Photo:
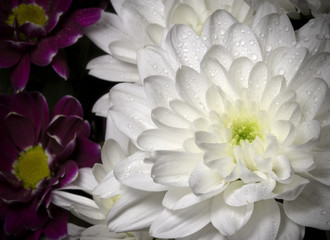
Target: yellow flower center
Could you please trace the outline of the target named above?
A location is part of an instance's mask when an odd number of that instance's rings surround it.
[[[20,154],[17,161],[14,166],[14,170],[16,177],[22,181],[25,188],[31,188],[35,189],[38,182],[43,179],[50,176],[50,171],[48,165],[48,157],[45,152],[41,146],[38,145],[28,149]]]
[[[23,25],[23,24],[28,22],[36,24],[42,26],[44,26],[48,19],[46,15],[45,10],[41,7],[35,4],[21,4],[14,8],[13,9],[6,22],[8,25],[13,26],[16,18],[16,20],[19,26]]]
[[[229,125],[229,127],[232,133],[232,138],[231,143],[234,145],[240,145],[241,141],[245,141],[252,142],[257,136],[262,137],[261,128],[258,122],[258,121],[253,118],[239,118],[232,121]]]

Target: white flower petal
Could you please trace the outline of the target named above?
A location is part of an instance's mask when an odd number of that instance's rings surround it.
[[[289,47],[293,46],[296,42],[294,30],[289,19],[286,14],[271,14],[262,18],[257,25],[255,29],[255,33],[258,38],[260,46],[263,52],[263,56],[267,56],[271,51],[279,47]]]
[[[247,204],[246,206],[236,207],[231,206],[226,204],[223,199],[223,195],[219,195],[214,197],[212,201],[211,217],[211,221],[213,225],[218,229],[220,233],[226,236],[230,236],[234,234],[242,228],[250,218],[252,214],[253,210],[253,204]]]
[[[93,105],[92,112],[94,113],[98,116],[105,117],[107,117],[108,113],[108,111],[112,105],[109,98],[109,93],[107,93],[97,100],[97,102]]]
[[[309,184],[306,185],[304,189],[298,197],[293,201],[284,201],[284,210],[286,214],[290,219],[299,224],[305,226],[326,230],[330,230],[330,195],[329,186],[324,185],[312,179]]]
[[[180,95],[185,102],[189,102],[191,104],[196,108],[202,110],[200,111],[205,111],[206,109],[206,101],[205,96],[209,85],[204,77],[193,69],[189,67],[183,66],[182,68],[177,71],[176,80],[176,85],[178,89],[178,91]]]
[[[284,156],[276,156],[272,161],[272,173],[273,179],[274,179],[278,182],[283,182],[287,183],[293,176],[293,170],[291,166],[290,162],[288,158]]]
[[[255,29],[258,23],[266,16],[274,13],[278,13],[280,12],[278,8],[274,5],[273,6],[274,1],[271,3],[270,1],[256,0],[245,0],[252,8],[256,9],[256,11],[254,14],[252,26],[253,29]]]
[[[296,32],[298,42],[304,47],[308,48],[309,51],[313,54],[320,52],[329,52],[330,48],[330,43],[329,39],[324,36],[329,36],[330,32],[329,25],[329,21],[326,16],[318,16],[320,17],[313,18]]]
[[[199,231],[193,234],[183,238],[177,238],[177,240],[197,240],[195,239],[202,240],[227,240],[227,238],[221,234],[220,234],[218,230],[216,230],[212,224],[208,224],[207,226],[203,228]]]
[[[169,102],[174,99],[179,98],[178,94],[177,93],[174,89],[175,89],[175,85],[172,79],[162,76],[150,76],[144,80],[144,86],[147,98],[148,98],[152,107],[161,107],[159,106],[167,107],[169,106]]]
[[[198,196],[201,196],[209,194],[216,194],[221,192],[227,185],[227,184],[219,175],[216,171],[208,167],[203,163],[199,163],[192,172],[189,179],[189,186],[191,187],[191,191]]]
[[[330,153],[328,149],[327,151],[321,152],[313,152],[313,154],[315,161],[315,167],[309,172],[313,178],[326,185],[330,186],[330,157]]]
[[[144,159],[149,157],[149,154],[145,152],[136,152],[136,153],[121,161],[115,166],[114,170],[114,174],[117,180],[121,183],[127,186],[137,189],[148,191],[163,191],[167,189],[166,187],[156,184],[150,176],[152,165],[147,163],[144,163]]]
[[[174,111],[179,115],[183,117],[189,121],[190,122],[194,121],[195,120],[204,116],[202,112],[200,110],[193,107],[189,104],[180,100],[174,100],[170,102],[170,106],[173,111]]]
[[[303,238],[305,234],[305,227],[297,224],[297,223],[294,222],[286,216],[282,205],[278,203],[281,214],[280,228],[279,228],[276,240],[280,240],[297,239],[303,239]]]
[[[330,70],[328,66],[329,66],[330,62],[330,53],[328,52],[323,52],[318,54],[317,54],[305,60],[302,64],[299,70],[299,74],[296,75],[292,83],[292,88],[297,89],[302,85],[307,82],[314,78],[320,78],[327,82],[328,86],[330,86]]]
[[[222,91],[232,98],[235,98],[238,94],[235,90],[234,85],[233,87],[233,82],[231,82],[228,74],[226,69],[215,59],[211,57],[209,58],[205,58],[202,63],[202,68],[206,75],[215,85],[220,86]]]
[[[320,124],[318,121],[315,120],[311,121],[304,122],[297,128],[297,134],[295,142],[297,144],[307,144],[307,145],[315,142],[319,140],[320,139],[321,129]]]
[[[277,120],[272,126],[271,130],[272,132],[279,142],[280,143],[285,146],[292,143],[294,140],[296,136],[296,133],[295,128],[291,122],[290,121],[282,120]]]
[[[285,85],[285,80],[283,76],[277,76],[272,78],[267,81],[266,86],[262,95],[261,102],[261,108],[264,109],[268,109],[270,105],[270,104],[274,99],[284,88],[286,84]]]
[[[226,11],[218,8],[220,10],[218,10],[208,18],[204,24],[201,36],[207,46],[209,47],[213,45],[224,45],[225,35],[225,33],[230,26],[237,22],[237,20],[230,14]],[[216,8],[211,8],[214,9],[218,9]]]
[[[191,28],[186,25],[176,25],[171,29],[167,35],[166,42],[166,48],[169,53],[176,57],[179,64],[188,66],[198,71],[200,70],[200,63],[206,51],[206,47],[202,41],[195,32]]]
[[[248,58],[243,57],[241,58],[235,59],[233,63],[232,63],[230,67],[229,72],[230,79],[232,79],[235,83],[236,88],[240,90],[244,88],[248,88],[249,81],[249,77],[252,69],[254,65],[253,62],[248,59]]]
[[[110,53],[109,47],[109,43],[120,39],[124,36],[125,36],[123,27],[119,17],[115,14],[107,12],[102,12],[101,19],[100,17],[99,21],[92,25],[84,29],[84,32],[99,48],[108,53]]]
[[[167,59],[171,56],[167,52],[162,49],[156,47],[152,45],[138,50],[137,57],[137,63],[141,80],[144,81],[145,78],[150,76],[157,75],[168,77],[170,79],[174,79],[175,75],[174,69],[178,68],[172,59]]]
[[[170,188],[166,193],[162,202],[164,207],[171,210],[177,210],[189,207],[207,199],[213,196],[209,195],[197,196],[195,194],[191,192],[190,188],[185,188],[181,187],[179,188]]]
[[[313,168],[314,166],[314,158],[312,154],[310,152],[299,149],[291,148],[293,149],[288,149],[285,151],[284,152],[285,156],[290,160],[291,166],[294,170],[296,172],[304,172],[309,170]]]
[[[271,179],[266,180],[268,181],[261,181],[258,183],[253,183],[245,184],[241,181],[237,181],[230,183],[224,192],[224,199],[226,203],[232,206],[241,206],[258,201],[262,200],[268,197],[274,188],[275,186],[275,181]]]
[[[105,140],[112,138],[119,144],[122,149],[127,149],[128,147],[129,141],[128,136],[124,135],[118,128],[115,124],[110,112],[109,110],[108,112],[106,122],[106,127]]]
[[[171,150],[182,149],[182,145],[185,140],[191,136],[190,132],[187,130],[167,127],[167,128],[150,129],[142,132],[138,137],[137,141],[138,145],[146,151],[165,150]],[[173,132],[170,135],[169,132]]]
[[[245,25],[240,23],[234,23],[229,29],[226,33],[226,39],[227,43],[226,45],[228,49],[232,54],[235,58],[242,57],[246,57],[252,61],[253,62],[261,61],[262,59],[262,54],[257,40],[256,37],[251,29]]]
[[[138,136],[145,130],[155,127],[150,117],[150,109],[140,104],[133,102],[132,103],[126,102],[122,102],[122,103],[114,106],[110,111],[111,116],[113,119],[117,127],[133,141],[137,141]]]
[[[280,223],[280,213],[279,208],[275,200],[268,200],[260,201],[255,203],[252,215],[249,220],[242,229],[232,236],[230,239],[235,240],[251,240],[260,239],[275,240],[277,235]]]
[[[297,175],[294,175],[290,182],[291,183],[287,183],[281,184],[283,183],[277,183],[276,186],[273,191],[274,197],[278,199],[281,199],[290,201],[295,199],[301,192],[305,186],[305,185],[309,183],[309,181],[308,180]]]
[[[152,158],[156,160],[152,168],[151,174],[155,182],[165,185],[174,186],[188,186],[189,177],[196,166],[202,159],[202,155],[199,153],[193,153],[174,151],[156,151]]]
[[[107,218],[108,227],[111,231],[118,232],[136,231],[149,228],[152,222],[155,222],[156,217],[159,215],[163,208],[161,204],[162,200],[165,194],[161,192],[156,192],[150,193],[143,191],[135,190],[131,189],[121,196],[121,197],[115,204],[108,215]]]
[[[162,107],[158,107],[158,108],[153,109],[152,114],[152,119],[153,121],[158,127],[165,126],[176,128],[183,128],[187,129],[190,127],[190,123],[185,119],[178,115],[174,113],[170,109]]]
[[[204,201],[188,208],[173,211],[165,209],[156,219],[152,224],[150,228],[150,232],[153,237],[160,238],[172,238],[185,237],[194,233],[206,226],[210,221],[210,201]]]
[[[269,76],[268,69],[264,62],[258,62],[252,69],[250,73],[248,83],[248,87],[249,97],[257,102],[260,102],[263,93],[265,88],[268,81]]]
[[[198,22],[198,18],[197,14],[192,7],[187,4],[181,3],[175,7],[171,16],[171,21],[176,23],[177,24],[184,24],[190,26],[194,29],[197,27]]]
[[[214,45],[209,49],[205,55],[201,64],[202,67],[201,72],[203,69],[203,61],[206,59],[211,58],[215,59],[228,71],[233,61],[233,57],[229,51],[223,46],[219,45]],[[208,72],[206,69],[205,74],[208,74]]]
[[[147,27],[146,31],[150,39],[155,43],[159,45],[160,45],[163,37],[163,34],[165,30],[161,25],[155,24],[149,24]],[[139,62],[139,61],[140,60],[136,61]]]
[[[137,54],[136,50],[129,41],[118,40],[111,43],[110,43],[109,47],[111,54],[120,60],[126,62],[133,64],[136,64],[136,54]]]
[[[105,217],[105,213],[99,209],[99,208],[94,201],[89,198],[74,194],[62,191],[53,191],[52,194],[52,203],[65,209],[70,211],[75,215],[84,220],[92,224],[97,224],[104,221]]]
[[[282,47],[278,48],[271,52],[267,60],[268,65],[270,68],[271,73],[273,76],[280,75],[284,76],[286,80],[286,81],[288,85],[296,74],[300,74],[300,66],[305,59],[307,52],[308,51],[304,48],[300,47],[298,45],[290,48]]]
[[[89,74],[95,77],[105,80],[119,82],[117,81],[134,82],[139,81],[139,77],[137,69],[135,65],[119,60],[111,55],[104,55],[93,59],[88,63],[86,67],[89,71]]]
[[[113,171],[110,171],[95,189],[93,189],[93,195],[102,198],[108,198],[121,194],[122,192],[120,184],[116,178],[115,177]]]
[[[288,102],[283,103],[276,112],[275,116],[274,117],[273,122],[280,120],[281,121],[290,121],[291,124],[295,126],[299,123],[302,117],[302,113],[301,106],[296,102],[292,101],[288,101]]]
[[[117,163],[126,158],[126,154],[119,144],[115,140],[111,139],[107,139],[109,140],[106,140],[102,147],[101,156],[103,166],[106,172],[110,172]]]
[[[145,31],[141,31],[141,29],[146,29],[148,25],[148,22],[146,18],[138,11],[138,7],[134,6],[134,4],[126,3],[125,6],[120,9],[119,14],[122,20],[123,19],[124,19],[123,23],[125,30],[126,34],[127,32],[129,36],[134,36],[134,40],[130,42],[132,47],[132,45],[144,47],[143,46],[148,43],[152,43]]]
[[[63,187],[60,189],[79,189],[87,192],[90,193],[98,184],[94,176],[91,168],[80,168],[79,171],[77,178],[74,181]]]
[[[314,78],[302,84],[297,90],[297,100],[301,107],[305,120],[309,120],[313,119],[322,104],[327,93],[328,87],[327,83],[323,80],[319,78]]]

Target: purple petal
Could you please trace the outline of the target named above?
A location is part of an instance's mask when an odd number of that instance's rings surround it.
[[[102,9],[98,8],[89,8],[85,9],[77,10],[74,14],[73,12],[74,20],[83,27],[86,27],[92,24],[93,24],[99,20],[101,16]]]
[[[32,38],[36,38],[34,37],[40,38],[46,36],[47,34],[46,30],[41,26],[37,24],[30,22],[26,22],[28,23],[25,23],[19,27],[19,30],[24,33],[27,37],[31,39]]]
[[[74,137],[63,149],[62,147],[62,151],[56,153],[56,156],[51,164],[49,165],[51,169],[55,169],[57,165],[58,165],[67,160],[71,155],[74,151],[76,146],[76,138]]]
[[[7,235],[11,235],[17,233],[15,234],[22,232],[24,229],[24,225],[23,220],[18,213],[18,210],[14,208],[15,209],[9,209],[6,216],[4,226],[4,230]]]
[[[52,37],[48,37],[41,40],[38,44],[36,49],[31,52],[31,62],[39,66],[45,66],[51,63],[51,62],[53,58],[56,54],[58,50],[57,44],[55,43],[53,38]]]
[[[60,51],[59,51],[53,59],[52,63],[51,63],[53,68],[57,74],[66,80],[67,80],[69,71],[66,61]]]
[[[38,209],[38,199],[36,198],[32,201],[30,205],[23,207],[25,208],[21,210],[20,214],[21,216],[24,220],[24,224],[25,228],[33,230],[39,229],[40,227],[44,226],[44,225],[48,219],[48,213],[45,211],[37,211]]]
[[[42,232],[42,229],[40,229],[36,231],[32,231],[26,239],[27,240],[39,240]]]
[[[34,201],[29,205],[16,205],[15,207],[9,208],[6,216],[5,221],[4,227],[5,231],[8,235],[20,233],[21,232],[25,229],[34,230],[38,229],[43,226],[46,222],[48,218],[48,217],[47,213],[39,211],[37,213],[36,208],[35,201]]]
[[[47,132],[51,135],[55,136],[59,139],[61,144],[63,147],[67,145],[72,139],[80,137],[88,137],[90,132],[90,128],[88,122],[84,121],[80,118],[75,116],[65,117],[61,116],[57,118],[50,124],[50,125]]]
[[[60,18],[60,16],[68,10],[72,2],[72,0],[65,0],[49,1],[37,0],[36,3],[41,6],[43,6],[46,10],[47,8],[47,14],[49,18],[45,27],[47,31],[48,32],[52,31],[52,30],[57,24]]]
[[[72,20],[72,18],[70,18],[66,23],[61,26],[61,29],[57,32],[55,36],[56,42],[56,46],[59,48],[64,48],[72,45],[83,35],[82,31],[82,27],[77,23]]]
[[[27,54],[23,56],[22,57],[19,63],[16,67],[12,74],[11,79],[12,84],[14,89],[16,90],[20,90],[24,89],[28,80],[30,72],[30,58]]]
[[[101,157],[100,146],[87,138],[78,138],[77,141],[76,148],[74,154],[72,158],[76,161],[79,167],[79,168],[88,167],[92,167],[95,163],[99,161]]]
[[[60,208],[55,208],[57,209],[53,209],[54,217],[49,221],[48,222],[44,229],[44,233],[48,238],[53,239],[61,239],[65,236],[67,235],[67,225],[69,218],[69,212],[65,210]]]
[[[55,156],[59,154],[63,151],[64,147],[59,143],[59,140],[57,136],[52,136],[51,134],[47,133],[46,138],[47,139],[43,141],[43,145],[44,149],[48,149],[46,150],[51,154]],[[49,164],[53,164],[53,161],[52,163]]]
[[[22,203],[30,201],[32,196],[32,190],[30,189],[26,189],[22,187],[18,187],[16,188],[8,184],[8,182],[0,182],[0,188],[1,186],[0,193],[1,199],[5,200],[5,201],[10,203],[13,202],[18,202]]]
[[[7,129],[7,131],[12,141],[17,147],[18,150],[23,150],[28,147],[30,146],[34,146],[36,143],[36,135],[33,122],[31,120],[20,115],[14,114],[16,113],[12,113],[6,118],[5,123],[5,125]]]
[[[49,111],[47,102],[45,98],[41,93],[37,92],[33,92],[30,94],[34,100],[36,104],[36,108],[38,113],[38,116],[36,116],[40,119],[41,125],[41,131],[44,132],[48,126],[49,122]]]
[[[21,52],[14,48],[10,46],[11,45],[3,41],[0,41],[0,68],[6,68],[11,67],[18,63],[19,61],[21,56]]]
[[[12,96],[12,112],[16,112],[16,113],[25,117],[31,120],[34,124],[36,136],[36,139],[39,135],[41,126],[41,118],[44,114],[38,106],[45,103],[38,103],[38,101],[43,101],[40,93],[39,92],[40,97],[35,98],[30,94],[25,92],[21,92]]]
[[[73,161],[71,160],[69,160],[60,166],[58,173],[57,171],[57,176],[59,180],[59,183],[56,187],[57,189],[62,187],[65,186],[73,181],[78,175],[78,168],[77,164]]]
[[[78,116],[82,118],[83,118],[83,109],[79,101],[75,98],[71,96],[63,96],[54,107],[53,109],[52,116],[53,117],[57,115],[74,116]]]
[[[13,169],[13,164],[14,162],[17,158],[18,153],[17,150],[10,139],[10,138],[7,133],[3,126],[1,127],[0,128],[0,143],[1,141],[0,148],[1,156],[0,169],[0,173],[5,171],[6,172],[11,172]]]

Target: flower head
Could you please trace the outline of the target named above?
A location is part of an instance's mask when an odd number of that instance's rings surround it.
[[[2,208],[0,220],[4,229],[0,229],[4,239],[16,238],[37,239],[43,236],[53,239],[57,239],[66,235],[66,225],[69,214],[64,210],[57,207],[51,203],[52,191],[63,187],[73,181],[77,176],[79,168],[92,166],[100,157],[100,151],[99,146],[88,139],[90,128],[88,122],[83,120],[82,107],[76,99],[68,96],[62,98],[55,106],[50,117],[45,98],[38,92],[30,93],[22,92],[17,94],[0,96],[0,133],[2,159],[0,165],[0,196]]]
[[[238,22],[228,11],[220,10],[212,14],[205,23],[200,36],[190,27],[183,25],[176,25],[169,31],[163,44],[164,48],[149,46],[138,52],[138,68],[144,84],[140,86],[127,83],[116,85],[110,92],[111,107],[110,115],[121,132],[127,135],[139,150],[134,156],[116,164],[114,171],[117,180],[128,187],[149,192],[154,210],[159,207],[160,197],[163,209],[145,221],[143,227],[150,226],[150,235],[159,238],[184,238],[195,239],[207,235],[209,239],[275,239],[280,238],[301,239],[304,234],[304,226],[329,229],[329,166],[328,161],[329,143],[328,130],[330,114],[327,102],[330,96],[328,91],[329,77],[328,65],[330,58],[329,52],[314,52],[301,46],[302,39],[296,36],[287,15],[275,13],[262,17],[250,27]],[[110,230],[118,231],[129,230],[143,203],[120,198],[110,212],[108,220]],[[300,33],[308,34],[303,28]],[[133,219],[126,222],[122,219]]]
[[[1,33],[0,42],[0,52],[2,57],[0,63],[1,68],[15,67],[12,76],[12,84],[15,90],[20,90],[24,88],[28,80],[30,69],[30,63],[40,66],[44,66],[51,64],[54,70],[62,77],[66,79],[68,76],[68,69],[65,60],[59,51],[59,49],[67,47],[75,43],[82,35],[83,28],[92,24],[98,20],[102,9],[92,8],[81,9],[73,11],[69,10],[72,1],[8,1],[1,0],[0,22],[1,20],[0,29]]]
[[[252,23],[254,12],[243,0],[226,1],[222,0],[209,1],[205,0],[199,1],[189,1],[185,0],[175,1],[164,1],[158,0],[151,2],[126,0],[124,1],[111,1],[117,15],[107,12],[103,12],[100,20],[95,24],[85,29],[86,35],[100,48],[108,54],[94,59],[87,65],[90,74],[104,80],[141,83],[136,65],[137,51],[147,45],[159,45],[169,29],[174,24],[186,24],[192,27],[196,33],[200,34],[204,23],[211,14],[218,9],[225,9],[234,15],[240,21],[248,24]],[[265,9],[265,14],[270,10],[274,9]]]
[[[150,239],[148,231],[134,231],[117,233],[109,231],[106,220],[107,216],[115,203],[122,197],[126,198],[127,193],[127,189],[116,180],[113,171],[113,167],[117,162],[122,161],[129,155],[134,155],[136,148],[127,146],[128,138],[120,134],[113,136],[117,138],[120,143],[113,139],[106,140],[102,148],[102,164],[96,163],[92,169],[88,168],[80,169],[78,178],[64,188],[54,191],[53,203],[61,207],[71,211],[74,215],[92,225],[88,227],[83,227],[73,224],[68,224],[68,233],[69,239],[79,239],[85,237],[89,237],[89,239],[111,238],[112,239],[130,239],[143,240]],[[88,196],[84,197],[76,193],[69,192],[66,190],[76,190],[78,189],[85,192]],[[135,201],[140,198],[141,191],[134,191],[134,197]]]

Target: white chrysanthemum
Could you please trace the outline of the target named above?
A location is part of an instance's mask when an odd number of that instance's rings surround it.
[[[97,46],[108,54],[94,59],[87,66],[90,74],[101,79],[118,82],[136,82],[140,83],[139,75],[136,66],[136,55],[138,50],[149,44],[155,45],[159,45],[164,35],[173,24],[186,24],[193,28],[195,32],[200,33],[203,25],[208,16],[218,9],[224,9],[230,12],[238,21],[250,24],[254,18],[254,11],[242,0],[227,1],[223,0],[170,0],[166,1],[158,0],[151,1],[147,0],[140,1],[130,0],[112,0],[111,2],[115,10],[118,15],[107,12],[103,12],[101,19],[97,23],[90,27],[86,28],[85,33]],[[263,9],[262,14],[268,14],[277,10],[269,5]]]
[[[145,202],[132,200],[134,193],[128,194],[126,198],[119,199],[108,215],[109,229],[116,231],[137,230],[137,224],[146,228],[151,221],[150,232],[152,236],[162,238],[207,239],[301,239],[304,234],[304,226],[330,230],[330,168],[329,159],[330,129],[329,96],[328,89],[330,52],[318,53],[310,50],[311,45],[302,46],[300,36],[296,35],[287,16],[275,14],[267,15],[251,28],[238,22],[227,12],[222,10],[214,13],[206,22],[200,37],[187,25],[177,25],[169,31],[163,48],[152,46],[140,50],[137,58],[140,74],[144,81],[143,86],[126,83],[119,84],[110,91],[111,110],[110,114],[119,130],[130,138],[140,150],[114,167],[115,178],[124,185],[146,192]],[[160,212],[149,216],[146,221],[140,217],[142,205],[144,211]],[[160,211],[159,204],[160,200],[164,209]],[[300,33],[309,36],[303,28]]]
[[[108,139],[104,144],[102,148],[102,164],[95,164],[93,169],[85,168],[80,170],[78,178],[72,183],[65,188],[55,192],[53,196],[53,203],[70,211],[77,217],[92,225],[89,227],[82,227],[69,223],[67,240],[84,239],[96,239],[141,240],[145,240],[149,239],[149,235],[148,231],[135,231],[119,233],[109,231],[106,222],[106,217],[116,201],[125,193],[125,186],[120,186],[120,184],[115,178],[113,172],[113,166],[122,160],[126,158],[128,153],[132,154],[135,150],[133,146],[127,147],[128,140],[118,134],[117,137],[120,144],[116,141],[112,139]],[[73,192],[69,190],[81,190],[89,195],[83,196],[78,192]],[[122,149],[129,149],[127,152]]]

